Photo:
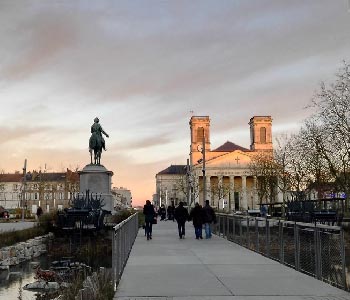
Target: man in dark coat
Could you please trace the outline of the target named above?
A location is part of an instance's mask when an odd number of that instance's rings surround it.
[[[176,207],[174,216],[178,224],[178,230],[180,239],[184,238],[185,236],[185,222],[188,220],[189,216],[187,209],[183,206],[183,202],[180,202],[178,206],[179,207]]]
[[[147,239],[147,240],[152,239],[152,227],[153,221],[156,215],[155,214],[154,206],[153,206],[149,200],[146,200],[146,204],[145,204],[143,209],[143,213],[145,216],[145,228]]]
[[[173,200],[171,204],[171,205],[168,206],[167,209],[168,220],[173,220],[174,222],[174,216],[175,208]]]
[[[212,223],[216,223],[216,217],[215,213],[213,209],[209,204],[209,200],[206,200],[205,202],[205,206],[203,207],[204,217],[205,231],[206,235],[206,239],[208,239],[212,237],[212,233],[211,225]]]
[[[196,239],[202,239],[202,228],[204,215],[202,207],[198,204],[200,203],[195,203],[195,207],[191,210],[190,214],[190,218],[193,222],[193,225],[195,229],[195,233]]]
[[[164,205],[163,205],[159,208],[158,212],[158,216],[159,214],[161,218],[160,221],[165,220],[166,214],[166,210]]]

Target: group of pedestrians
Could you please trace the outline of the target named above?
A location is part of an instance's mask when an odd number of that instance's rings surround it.
[[[205,233],[205,238],[208,239],[212,237],[212,224],[216,222],[216,215],[213,208],[209,205],[209,200],[205,200],[205,207],[200,206],[197,202],[194,207],[189,214],[187,209],[184,207],[184,203],[180,202],[176,209],[173,204],[168,207],[168,219],[174,219],[177,221],[179,238],[184,240],[186,231],[185,230],[185,226],[186,222],[192,220],[195,231],[195,235],[196,239],[203,239],[202,230],[204,226]],[[145,204],[143,209],[143,213],[145,216],[145,234],[148,240],[152,239],[152,225],[154,224],[157,217],[154,207],[148,199]],[[161,218],[161,220],[165,220],[165,207],[161,206],[158,211]],[[171,207],[171,213],[169,218],[169,207]]]
[[[216,224],[216,215],[213,208],[209,205],[209,200],[206,200],[205,205],[203,208],[198,204],[200,203],[196,203],[194,208],[191,211],[190,216],[190,220],[192,220],[194,228],[195,228],[195,233],[196,239],[201,239],[203,238],[202,233],[202,229],[204,225],[206,239],[208,239],[212,237],[212,223]]]
[[[173,220],[174,222],[174,216],[175,208],[173,200],[171,204],[166,209],[163,203],[161,206],[158,210],[158,216],[160,216],[160,221]],[[167,219],[166,217],[167,215]]]

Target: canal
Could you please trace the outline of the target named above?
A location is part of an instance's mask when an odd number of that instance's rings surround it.
[[[107,269],[111,268],[111,241],[107,234],[104,235],[84,237],[80,239],[63,237],[54,239],[48,246],[48,253],[32,260],[10,268],[10,270],[0,271],[0,300],[18,299],[21,300],[44,300],[53,299],[58,296],[58,293],[44,293],[36,291],[31,291],[23,289],[26,284],[35,282],[35,270],[33,266],[40,264],[41,269],[49,269],[53,261],[61,260],[69,257],[71,261],[83,263],[90,266],[94,270],[104,267]]]

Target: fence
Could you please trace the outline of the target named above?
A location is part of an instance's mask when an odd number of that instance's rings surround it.
[[[347,290],[346,274],[345,255],[344,234],[342,228],[336,226],[318,225],[294,222],[245,216],[238,216],[219,214],[217,216],[217,223],[214,227],[213,232],[249,249],[294,268],[298,271],[311,275],[318,279],[343,289]]]
[[[117,287],[130,253],[132,247],[137,235],[139,227],[138,226],[138,215],[139,214],[135,213],[127,219],[116,225],[114,229],[112,244],[112,269],[113,283],[115,288]]]

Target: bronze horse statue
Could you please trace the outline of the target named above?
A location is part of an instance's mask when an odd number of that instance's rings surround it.
[[[94,122],[94,123],[91,127],[91,136],[89,140],[89,149],[91,160],[91,164],[101,165],[100,164],[100,162],[103,149],[104,150],[106,151],[105,147],[105,143],[104,139],[102,135],[103,133],[106,137],[110,136],[104,131],[99,123],[99,119],[95,117]],[[92,157],[94,152],[94,163]]]

